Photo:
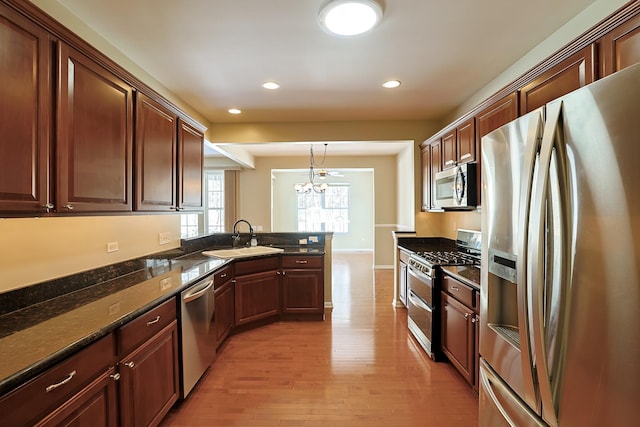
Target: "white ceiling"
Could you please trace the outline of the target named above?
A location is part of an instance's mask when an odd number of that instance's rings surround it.
[[[213,123],[296,121],[368,120],[439,120],[595,0],[381,0],[385,14],[381,25],[370,33],[352,38],[329,37],[317,24],[318,11],[324,0],[57,0],[117,48],[147,71],[171,91]],[[392,78],[402,80],[402,86],[394,90],[381,88],[381,82]],[[260,85],[267,80],[276,80],[283,87],[276,91],[265,90]],[[232,106],[245,111],[239,117],[226,112]]]

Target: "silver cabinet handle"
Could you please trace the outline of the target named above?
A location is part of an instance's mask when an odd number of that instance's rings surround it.
[[[115,373],[115,374],[110,375],[110,378],[114,379],[114,381],[118,381],[120,379],[120,375],[119,373]]]
[[[470,158],[473,156],[469,153],[467,153],[463,155],[460,158],[460,160],[464,160],[468,158]]]
[[[124,363],[124,365],[130,368],[134,368],[135,367],[135,363],[132,361],[130,362]]]
[[[227,277],[227,274],[225,273],[223,274],[222,275],[221,273],[220,278],[223,279]]]
[[[152,325],[156,323],[160,320],[160,316],[155,316],[157,317],[153,320],[147,322],[146,325],[148,326]]]
[[[54,210],[55,205],[51,203],[47,203],[43,205],[43,209],[44,207],[46,211],[48,214],[53,208]]]
[[[308,260],[296,260],[295,262],[298,264],[307,264],[308,262]]]
[[[76,370],[74,370],[68,374],[66,378],[59,382],[54,384],[50,385],[45,389],[47,393],[54,390],[59,387],[64,385],[70,382],[72,378],[76,375]]]
[[[452,165],[456,162],[453,160],[449,160],[447,161],[446,161],[444,165],[447,166]]]
[[[67,204],[62,207],[69,210],[73,210],[74,208],[74,206],[70,204]]]
[[[470,313],[465,313],[464,316],[465,319],[468,320],[470,316]]]

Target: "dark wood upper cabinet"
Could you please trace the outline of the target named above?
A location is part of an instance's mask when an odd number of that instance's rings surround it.
[[[452,129],[451,131],[442,136],[441,142],[442,148],[442,164],[441,168],[442,170],[450,168],[456,165],[457,157],[457,148],[456,133],[456,129]]]
[[[0,212],[46,212],[50,199],[49,165],[51,108],[51,81],[52,67],[49,34],[41,28],[5,6],[0,4],[0,77],[0,158]]]
[[[497,101],[484,109],[476,115],[477,125],[477,137],[479,150],[481,146],[480,143],[482,137],[496,129],[510,122],[518,117],[518,97],[517,92],[512,92],[512,93]]]
[[[204,136],[202,132],[180,119],[179,123],[178,144],[178,160],[179,164],[178,173],[178,210],[201,210],[203,206],[203,192],[202,194],[203,176]]]
[[[457,127],[456,131],[457,135],[457,158],[456,156],[457,163],[464,163],[476,161],[476,140],[475,135],[476,129],[474,116]]]
[[[441,149],[442,145],[440,141],[437,141],[430,145],[431,151],[431,177],[430,206],[432,209],[435,205],[434,200],[436,194],[436,182],[435,177],[436,173],[442,171],[442,151]]]
[[[67,212],[132,211],[132,140],[133,90],[131,86],[80,52],[62,42],[58,46],[59,71],[58,76],[57,153],[57,212]]]
[[[525,114],[536,109],[557,98],[593,82],[596,78],[595,59],[595,44],[591,44],[559,63],[536,78],[531,82],[520,89],[520,113]]]
[[[422,200],[421,211],[428,211],[431,207],[431,148],[428,144],[421,147],[421,176]]]
[[[600,42],[600,51],[601,77],[604,77],[636,63],[640,62],[640,16],[636,15],[635,17],[615,28],[603,37]]]
[[[135,210],[144,211],[168,211],[176,209],[177,185],[177,116],[146,95],[138,92],[136,96],[135,169],[136,176],[135,193]]]

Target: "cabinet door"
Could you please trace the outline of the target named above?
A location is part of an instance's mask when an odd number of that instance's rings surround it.
[[[431,199],[430,206],[433,207],[435,206],[434,199],[436,194],[436,181],[435,179],[436,173],[442,171],[441,150],[441,142],[436,142],[430,146],[431,148],[431,188],[430,195]]]
[[[145,426],[158,424],[177,400],[179,393],[178,370],[178,340],[177,321],[175,320],[153,337],[136,349],[119,363],[121,376],[120,401],[121,425],[126,426]]]
[[[50,202],[49,195],[50,124],[52,94],[50,77],[52,69],[49,36],[44,30],[3,5],[0,5],[0,77],[0,152],[0,212],[48,212],[47,206]]]
[[[442,137],[442,169],[447,169],[455,166],[457,158],[457,151],[456,130],[454,129]]]
[[[421,211],[428,211],[431,207],[431,149],[429,145],[421,147],[421,168],[422,178],[421,182],[422,196],[422,200]]]
[[[539,76],[533,81],[523,87],[520,91],[520,101],[521,115],[530,112],[561,96],[569,93],[594,81],[596,76],[595,67],[595,45],[590,45],[561,62]]]
[[[443,353],[448,357],[451,362],[467,381],[472,385],[474,380],[474,370],[475,362],[474,358],[475,344],[474,327],[475,323],[471,321],[475,315],[472,310],[468,308],[443,292],[441,292],[442,317],[441,320],[441,345]]]
[[[263,272],[240,276],[236,276],[235,291],[235,326],[242,325],[273,316],[277,316],[280,312],[279,276],[276,271],[267,271]]]
[[[178,139],[178,160],[179,164],[178,177],[178,206],[179,210],[202,210],[203,204],[203,196],[202,192],[203,178],[204,135],[199,131],[188,124],[180,120]]]
[[[514,92],[487,107],[476,116],[477,124],[477,139],[480,147],[481,138],[492,131],[510,122],[518,117],[518,102],[517,92]]]
[[[116,382],[117,374],[113,367],[84,388],[72,398],[41,421],[35,425],[39,427],[70,426],[114,427],[118,425],[116,387]]]
[[[146,211],[175,211],[176,207],[177,185],[176,171],[177,167],[177,116],[146,95],[137,92],[136,97],[136,125],[135,138],[136,168],[136,180],[135,209]]]
[[[322,270],[287,269],[282,272],[283,312],[283,314],[318,314],[322,315],[324,311],[323,291],[324,287]]]
[[[220,346],[230,333],[234,325],[235,317],[235,308],[234,287],[232,282],[230,279],[218,289],[215,290],[214,298],[216,328],[216,347]]]
[[[132,87],[81,53],[61,42],[59,46],[57,153],[57,212],[83,211],[132,211],[132,173]]]
[[[604,77],[636,63],[640,62],[640,15],[636,15],[635,17],[614,29],[603,37],[600,42],[601,73],[601,77]]]
[[[472,118],[457,127],[457,159],[458,163],[463,163],[472,162],[476,160],[475,118]]]

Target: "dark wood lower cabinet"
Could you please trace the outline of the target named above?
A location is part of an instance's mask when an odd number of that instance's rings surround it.
[[[114,427],[118,425],[117,399],[116,384],[115,379],[117,376],[115,368],[112,367],[79,392],[72,398],[41,421],[35,425],[41,427],[70,426]]]
[[[280,312],[279,276],[277,270],[268,271],[241,276],[236,276],[235,289],[235,325],[238,326],[274,316],[278,316]]]
[[[286,255],[282,257],[282,269],[281,273],[282,287],[282,315],[283,319],[324,320],[324,260],[322,256],[318,256],[299,254],[301,255]]]
[[[442,351],[470,385],[474,385],[475,367],[475,313],[471,310],[443,291],[441,294],[441,347]]]
[[[216,335],[216,347],[219,347],[229,335],[235,323],[235,294],[232,280],[229,280],[214,291],[214,296]]]
[[[119,362],[120,370],[120,410],[122,426],[146,426],[158,424],[178,399],[179,395],[178,366],[178,334],[177,321],[175,320]]]

